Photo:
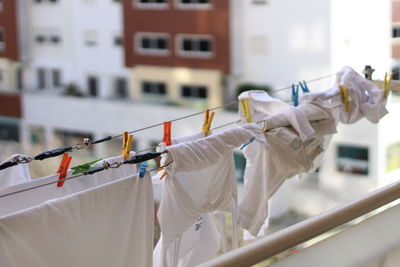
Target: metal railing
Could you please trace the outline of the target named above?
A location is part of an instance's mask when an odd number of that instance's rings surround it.
[[[322,214],[299,223],[243,247],[237,249],[200,265],[204,267],[225,267],[251,266],[267,259],[333,229],[383,206],[400,198],[400,182],[396,182],[374,191],[364,196],[360,199],[328,211]]]

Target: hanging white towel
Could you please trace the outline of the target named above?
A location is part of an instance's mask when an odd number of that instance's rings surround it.
[[[29,164],[20,164],[1,170],[0,171],[0,190],[6,188],[10,186],[27,182],[31,180],[30,174],[29,171]],[[22,157],[28,157],[25,155],[20,154],[16,154],[3,161],[1,164],[8,162],[19,156]]]
[[[146,173],[142,179],[134,175],[84,191],[54,200],[47,201],[34,207],[0,218],[0,266],[10,267],[15,266],[28,266],[32,267],[55,266],[65,267],[78,266],[122,266],[152,266],[153,231],[154,217],[154,201],[150,174]]]
[[[111,181],[129,176],[136,173],[136,164],[126,164],[116,168],[111,168],[94,174],[89,177],[82,177],[69,180],[66,180],[62,187],[57,187],[56,183],[50,183],[53,182],[58,181],[59,175],[53,175],[46,177],[35,179],[28,182],[15,185],[2,190],[0,190],[0,195],[2,195],[38,186],[38,188],[0,198],[0,217],[37,205],[47,200],[54,199],[65,196],[95,187],[96,186],[107,183]],[[103,160],[111,163],[120,162],[123,160],[122,156],[117,156]],[[101,167],[103,161],[93,164],[94,167]],[[72,171],[69,170],[67,177],[71,176]],[[135,153],[131,152],[132,157]]]

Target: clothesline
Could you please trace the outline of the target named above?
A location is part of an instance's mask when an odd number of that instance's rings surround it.
[[[44,152],[38,155],[33,158],[29,156],[21,159],[16,159],[15,162],[8,162],[0,166],[0,170],[12,166],[22,163],[29,163],[33,160],[41,160],[56,156],[61,155],[74,149],[78,149],[79,150],[92,145],[108,141],[121,137],[123,134],[118,135],[110,136],[100,139],[92,141],[86,137],[83,142],[74,146],[69,146]],[[204,113],[206,111],[202,111],[180,117],[170,120],[171,122],[175,122],[199,115]],[[165,123],[163,122],[148,126],[128,132],[130,134],[161,126]],[[305,82],[310,83],[328,78],[329,78],[337,74],[337,72],[332,74],[321,76],[307,81]],[[211,111],[221,109],[228,106],[239,103],[235,101],[220,106],[209,109]],[[219,129],[240,122],[237,120],[229,123],[212,128],[211,130]],[[287,86],[282,88],[270,91],[273,93],[293,88],[291,86]],[[158,146],[148,148],[138,151],[138,153],[151,150]],[[397,72],[393,72],[393,74]]]

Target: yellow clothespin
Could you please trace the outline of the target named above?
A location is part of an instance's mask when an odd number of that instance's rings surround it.
[[[383,88],[384,90],[384,97],[387,98],[389,94],[389,91],[392,78],[392,73],[389,77],[389,79],[387,79],[387,73],[386,71],[384,78]]]
[[[247,123],[251,123],[252,121],[249,105],[249,98],[245,98],[247,99],[241,99],[240,101],[244,115],[246,119]]]
[[[350,112],[350,108],[349,97],[348,88],[343,85],[339,85],[341,98],[341,102],[345,105],[345,110],[346,112]]]
[[[203,131],[205,136],[208,136],[209,134],[210,129],[213,118],[215,114],[215,112],[211,112],[211,115],[209,109],[206,109],[205,113],[205,117],[203,125],[202,130]]]
[[[132,145],[133,140],[133,136],[132,135],[128,135],[128,132],[124,132],[123,135],[122,147],[121,154],[124,158],[124,160],[128,160],[130,157],[130,152]]]

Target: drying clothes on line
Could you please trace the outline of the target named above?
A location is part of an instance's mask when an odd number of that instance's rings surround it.
[[[56,184],[50,182],[58,181],[59,175],[57,174],[42,178],[34,179],[28,182],[19,184],[0,190],[0,195],[1,195],[38,186],[42,186],[32,190],[28,190],[24,192],[11,195],[1,198],[2,204],[0,207],[0,217],[24,209],[37,205],[51,199],[55,199],[92,188],[96,186],[129,176],[137,172],[135,164],[126,164],[116,168],[111,168],[101,172],[96,173],[88,177],[81,177],[76,179],[66,180],[62,187],[57,187]],[[105,160],[109,163],[120,162],[123,160],[122,156],[118,156],[106,159]],[[102,166],[102,161],[94,164],[93,167]],[[73,171],[69,170],[67,177],[68,178]],[[26,164],[14,166],[16,167],[23,166],[29,166]],[[135,156],[135,153],[131,151],[131,156]]]
[[[162,260],[163,266],[168,266],[167,257],[167,252],[173,244],[187,229],[191,227],[202,214],[220,210],[232,212],[232,200],[237,198],[237,186],[235,176],[235,170],[233,156],[233,149],[247,142],[252,137],[258,140],[264,140],[264,135],[260,129],[256,124],[247,124],[233,129],[228,130],[200,139],[176,145],[172,145],[168,147],[168,153],[164,159],[166,163],[173,162],[165,168],[168,174],[165,178],[161,204],[158,212],[158,216],[163,237],[162,250]]]
[[[16,165],[0,171],[0,190],[7,187],[17,184],[24,183],[30,181],[31,179],[29,171],[29,165],[27,164],[20,164]],[[11,161],[16,157],[20,156],[23,157],[28,157],[25,155],[20,154],[16,154],[3,161],[0,165]]]
[[[260,93],[258,98],[265,100],[256,102],[268,113],[264,121],[264,127],[266,132],[264,141],[248,145],[243,152],[247,162],[245,172],[245,186],[242,200],[239,206],[239,224],[256,237],[268,214],[268,201],[286,179],[298,174],[310,171],[314,168],[314,159],[323,152],[324,136],[336,133],[336,121],[330,108],[317,101],[304,101],[297,107],[279,105],[275,104],[280,101],[266,96],[260,97],[263,93],[267,96],[267,92]],[[315,121],[310,123],[310,119]]]
[[[0,218],[0,266],[28,266],[32,267],[55,266],[65,267],[76,266],[122,266],[152,266],[153,231],[154,217],[154,201],[150,174],[146,173],[142,179],[134,175],[74,194],[54,200],[48,201],[34,207]]]
[[[205,213],[198,217],[195,223],[186,230],[181,236],[177,238],[169,248],[167,252],[167,266],[194,266],[215,257],[220,247],[220,237],[211,219],[209,214]],[[162,233],[153,253],[153,266],[155,267],[163,265],[162,254],[163,235]],[[196,134],[172,139],[172,144],[180,144],[204,138],[204,131]],[[166,149],[166,143],[161,143],[158,148],[159,152]],[[161,165],[166,164],[166,154],[162,154]],[[169,194],[170,192],[163,185],[163,190],[162,194]],[[185,187],[189,183],[183,183],[182,186],[187,191],[191,189]],[[159,179],[160,175],[156,175],[154,179]],[[161,181],[166,181],[170,178],[167,177]],[[192,186],[197,186],[193,182]],[[179,180],[181,177],[177,177]]]
[[[384,91],[371,81],[364,78],[357,73],[350,67],[345,67],[337,74],[336,85],[332,89],[324,92],[310,93],[311,94],[317,95],[324,100],[331,100],[332,103],[340,104],[340,90],[339,86],[342,85],[348,89],[349,111],[346,112],[345,105],[341,105],[339,119],[340,117],[340,122],[347,124],[352,124],[365,117],[372,123],[378,123],[380,119],[388,113],[388,112],[385,106],[387,101],[384,95]]]

